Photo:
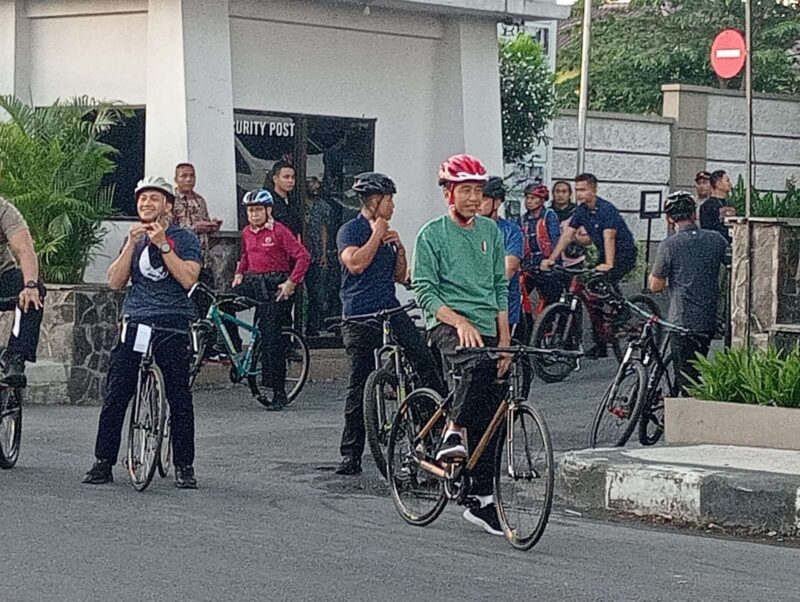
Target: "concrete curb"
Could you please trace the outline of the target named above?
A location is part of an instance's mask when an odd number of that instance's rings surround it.
[[[632,514],[640,517],[667,518],[702,527],[712,524],[728,528],[742,528],[759,532],[775,532],[786,536],[800,533],[800,475],[783,474],[733,469],[654,463],[623,455],[623,450],[600,449],[570,452],[563,455],[559,462],[557,491],[566,505],[590,512]]]

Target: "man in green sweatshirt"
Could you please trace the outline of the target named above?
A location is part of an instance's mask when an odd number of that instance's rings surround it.
[[[454,351],[459,347],[507,346],[510,342],[508,318],[508,283],[505,273],[505,251],[502,233],[492,220],[478,215],[487,174],[480,161],[468,155],[455,155],[440,167],[439,181],[449,208],[447,214],[433,220],[422,227],[416,239],[413,269],[413,283],[418,302],[425,314],[426,324],[437,347],[449,360],[461,364],[462,378],[457,384],[442,448],[437,455],[437,461],[448,462],[463,460],[467,455],[466,442],[472,450],[476,447],[499,404],[503,390],[494,383],[508,371],[510,358],[497,361],[460,357]],[[493,460],[497,439],[496,435],[483,453],[473,472],[472,502],[463,517],[492,534],[502,535],[493,499]]]

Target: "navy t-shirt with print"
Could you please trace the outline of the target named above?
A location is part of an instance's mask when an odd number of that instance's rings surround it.
[[[394,276],[397,257],[397,251],[394,245],[385,244],[380,246],[371,263],[360,275],[352,274],[342,264],[342,284],[340,290],[344,318],[353,316],[374,313],[384,309],[394,308],[400,305],[396,297]],[[339,230],[337,237],[337,245],[340,256],[346,247],[362,247],[367,243],[373,232],[368,220],[359,214],[356,218],[345,223]]]
[[[159,325],[171,325],[177,322],[188,321],[195,317],[195,307],[186,290],[170,273],[165,266],[161,251],[144,236],[136,245],[131,266],[131,285],[124,299],[122,312],[136,322]],[[166,231],[166,236],[177,256],[184,261],[193,261],[202,265],[202,254],[198,237],[189,230],[170,225]]]
[[[590,210],[585,204],[581,204],[576,209],[568,226],[576,229],[584,227],[598,251],[600,263],[605,263],[605,253],[603,231],[607,229],[616,230],[616,243],[615,264],[621,264],[636,260],[636,248],[632,234],[617,208],[610,202],[598,197],[594,210]]]

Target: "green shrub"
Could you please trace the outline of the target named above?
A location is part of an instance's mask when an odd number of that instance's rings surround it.
[[[796,347],[790,352],[779,351],[773,345],[765,350],[747,350],[743,348],[728,348],[715,353],[709,358],[699,356],[693,362],[699,373],[699,378],[690,385],[689,394],[699,399],[772,406],[800,408],[800,347]]]
[[[793,181],[787,181],[787,192],[783,194],[778,194],[771,192],[761,193],[753,188],[751,192],[751,213],[753,217],[786,218],[800,218],[800,190]],[[739,176],[736,186],[732,189],[729,199],[735,207],[737,216],[745,216],[745,186],[742,176]]]

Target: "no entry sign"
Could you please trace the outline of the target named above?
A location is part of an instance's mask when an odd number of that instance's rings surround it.
[[[711,50],[711,64],[717,76],[723,79],[730,79],[737,76],[741,71],[745,64],[746,60],[746,42],[742,33],[734,29],[726,29],[719,33],[714,40]]]

